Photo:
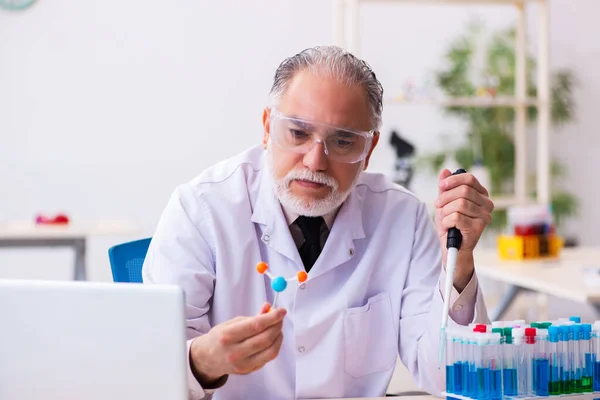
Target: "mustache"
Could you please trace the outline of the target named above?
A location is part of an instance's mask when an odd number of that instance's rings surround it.
[[[300,170],[293,170],[287,173],[283,179],[283,183],[288,187],[292,180],[303,180],[325,185],[328,186],[334,190],[337,190],[338,186],[338,182],[333,178],[325,173],[319,172],[314,172],[307,169]]]

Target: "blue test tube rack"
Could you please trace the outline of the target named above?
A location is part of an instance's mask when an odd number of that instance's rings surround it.
[[[454,327],[446,329],[446,390],[443,394],[449,400],[511,400],[561,398],[572,400],[600,400],[600,320],[592,324],[582,323],[578,316],[553,321],[525,323],[525,321],[496,321],[491,325],[480,325],[472,324],[467,327]]]

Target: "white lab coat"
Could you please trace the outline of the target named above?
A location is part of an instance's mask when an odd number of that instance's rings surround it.
[[[305,284],[291,284],[279,297],[278,304],[289,310],[284,322],[284,340],[279,356],[256,372],[244,376],[232,375],[226,384],[214,393],[214,399],[279,399],[383,396],[392,376],[398,355],[414,376],[418,385],[431,393],[438,394],[445,389],[445,368],[437,369],[439,327],[443,302],[439,287],[442,271],[440,243],[425,206],[415,196],[377,174],[363,173],[357,186],[340,209],[326,243]],[[150,283],[172,283],[180,285],[186,293],[187,339],[206,333],[211,327],[240,315],[256,315],[265,301],[273,302],[270,280],[254,268],[259,261],[265,261],[275,276],[291,277],[304,268],[281,207],[273,193],[272,178],[264,166],[264,150],[257,146],[212,167],[190,182],[179,186],[171,198],[160,220],[143,267],[144,281]],[[473,321],[487,323],[488,319],[482,296],[474,278],[476,290]],[[189,374],[190,399],[201,398],[207,394]]]

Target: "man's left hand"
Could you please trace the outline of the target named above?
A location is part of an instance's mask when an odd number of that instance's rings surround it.
[[[450,228],[455,227],[459,229],[463,238],[457,261],[454,284],[460,292],[470,280],[474,270],[473,251],[485,228],[491,222],[491,214],[494,208],[494,203],[490,200],[488,192],[471,173],[453,175],[448,169],[440,171],[438,186],[438,198],[435,203],[436,211],[435,223],[439,236],[443,254],[443,264],[446,265],[447,253],[446,243],[447,233]]]

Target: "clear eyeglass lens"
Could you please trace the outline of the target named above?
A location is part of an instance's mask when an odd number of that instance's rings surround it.
[[[310,125],[302,121],[296,121],[292,119],[277,119],[272,122],[272,134],[280,146],[296,152],[303,153],[310,151],[315,144],[319,141],[323,143],[329,156],[336,159],[353,162],[360,158],[364,153],[369,141],[366,137],[347,130],[339,129],[334,130],[328,127],[318,127],[314,125]]]

